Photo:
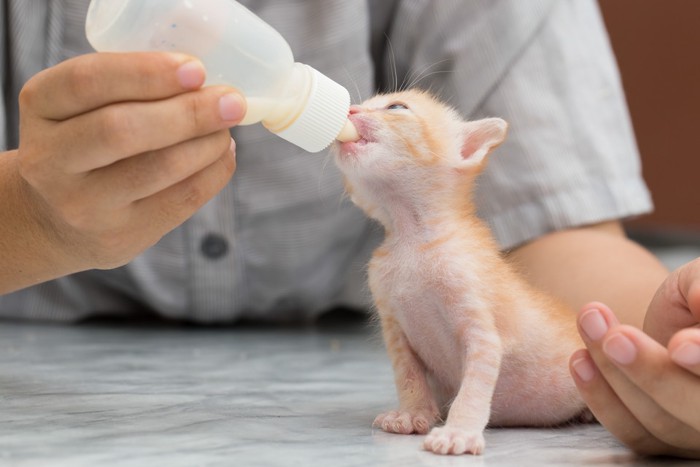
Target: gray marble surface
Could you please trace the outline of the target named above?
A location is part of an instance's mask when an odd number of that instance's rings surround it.
[[[375,414],[396,404],[390,366],[378,337],[362,322],[341,322],[313,327],[272,328],[255,326],[208,328],[152,324],[97,323],[77,325],[58,325],[0,322],[0,465],[17,466],[329,466],[402,466],[673,465],[682,462],[636,459],[597,424],[553,429],[495,429],[487,431],[485,456],[442,457],[420,450],[421,436],[391,435],[369,428]]]

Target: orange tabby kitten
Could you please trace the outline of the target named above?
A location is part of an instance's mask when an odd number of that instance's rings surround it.
[[[369,266],[369,283],[380,319],[385,343],[393,365],[400,409],[379,415],[373,425],[394,433],[427,433],[441,418],[441,409],[450,406],[444,426],[433,427],[424,442],[424,449],[443,454],[482,453],[484,446],[483,432],[487,424],[499,426],[542,426],[559,424],[583,414],[586,409],[568,372],[568,357],[582,344],[576,330],[574,312],[529,286],[503,257],[485,224],[477,218],[471,195],[475,178],[484,166],[486,155],[505,139],[507,124],[497,117],[465,123],[455,111],[439,103],[427,94],[413,90],[375,97],[351,109],[350,118],[362,138],[337,145],[336,161],[344,174],[351,199],[385,227],[386,239],[374,254]]]

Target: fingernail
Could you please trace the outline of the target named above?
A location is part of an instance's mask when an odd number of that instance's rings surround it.
[[[585,358],[580,358],[572,361],[572,366],[574,370],[577,375],[582,381],[587,382],[591,381],[595,375],[595,368],[589,359]]]
[[[236,156],[236,144],[233,138],[231,138],[230,147],[229,149],[232,155]]]
[[[596,341],[602,338],[608,330],[608,325],[599,310],[595,309],[590,309],[581,314],[580,323],[581,327],[590,340]]]
[[[223,96],[219,100],[219,109],[221,118],[225,121],[239,121],[244,117],[245,111],[245,104],[241,96],[232,92]]]
[[[621,334],[616,334],[607,339],[603,344],[603,351],[612,359],[618,363],[624,365],[632,363],[635,359],[637,354],[637,350],[633,342],[625,336]]]
[[[192,60],[181,65],[177,71],[177,77],[181,86],[186,89],[197,89],[203,85],[206,77],[206,72],[200,61]]]
[[[679,364],[686,366],[695,366],[700,364],[700,345],[692,342],[687,342],[680,345],[671,355],[672,360]]]

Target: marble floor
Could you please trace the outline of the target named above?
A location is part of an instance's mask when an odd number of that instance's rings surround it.
[[[443,457],[420,450],[421,436],[390,435],[370,428],[375,414],[396,405],[390,366],[378,336],[363,319],[332,319],[313,327],[274,327],[246,326],[214,328],[155,323],[94,322],[75,326],[0,321],[0,466],[34,467],[127,466],[305,466],[349,467],[354,466],[455,466],[700,465],[696,462],[636,458],[598,425],[583,425],[552,429],[491,429],[486,434],[487,448],[484,456]],[[658,255],[671,269],[700,254],[698,246],[656,249]]]
[[[0,322],[0,463],[4,466],[309,466],[405,466],[674,465],[682,462],[637,459],[596,424],[553,429],[494,429],[488,431],[485,456],[442,457],[420,450],[421,436],[391,435],[369,428],[375,414],[396,404],[390,366],[379,339],[363,320],[337,320],[314,327],[271,328],[255,326],[208,328],[153,324],[95,323],[70,326],[11,322]]]

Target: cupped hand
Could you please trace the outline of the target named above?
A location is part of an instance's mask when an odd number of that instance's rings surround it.
[[[662,285],[649,306],[643,331],[633,327],[620,324],[612,311],[602,303],[589,303],[578,315],[579,330],[587,349],[577,351],[570,359],[572,374],[582,396],[600,422],[616,437],[636,452],[647,455],[669,455],[700,459],[700,260],[695,260],[672,273]]]
[[[98,53],[72,59],[39,73],[26,84],[20,95],[20,141],[17,157],[23,198],[57,248],[63,251],[67,269],[110,268],[126,263],[185,220],[226,185],[235,170],[235,147],[227,129],[238,123],[245,113],[245,103],[234,89],[221,86],[203,87],[205,72],[201,64],[192,57],[177,54],[151,53],[106,54]]]

